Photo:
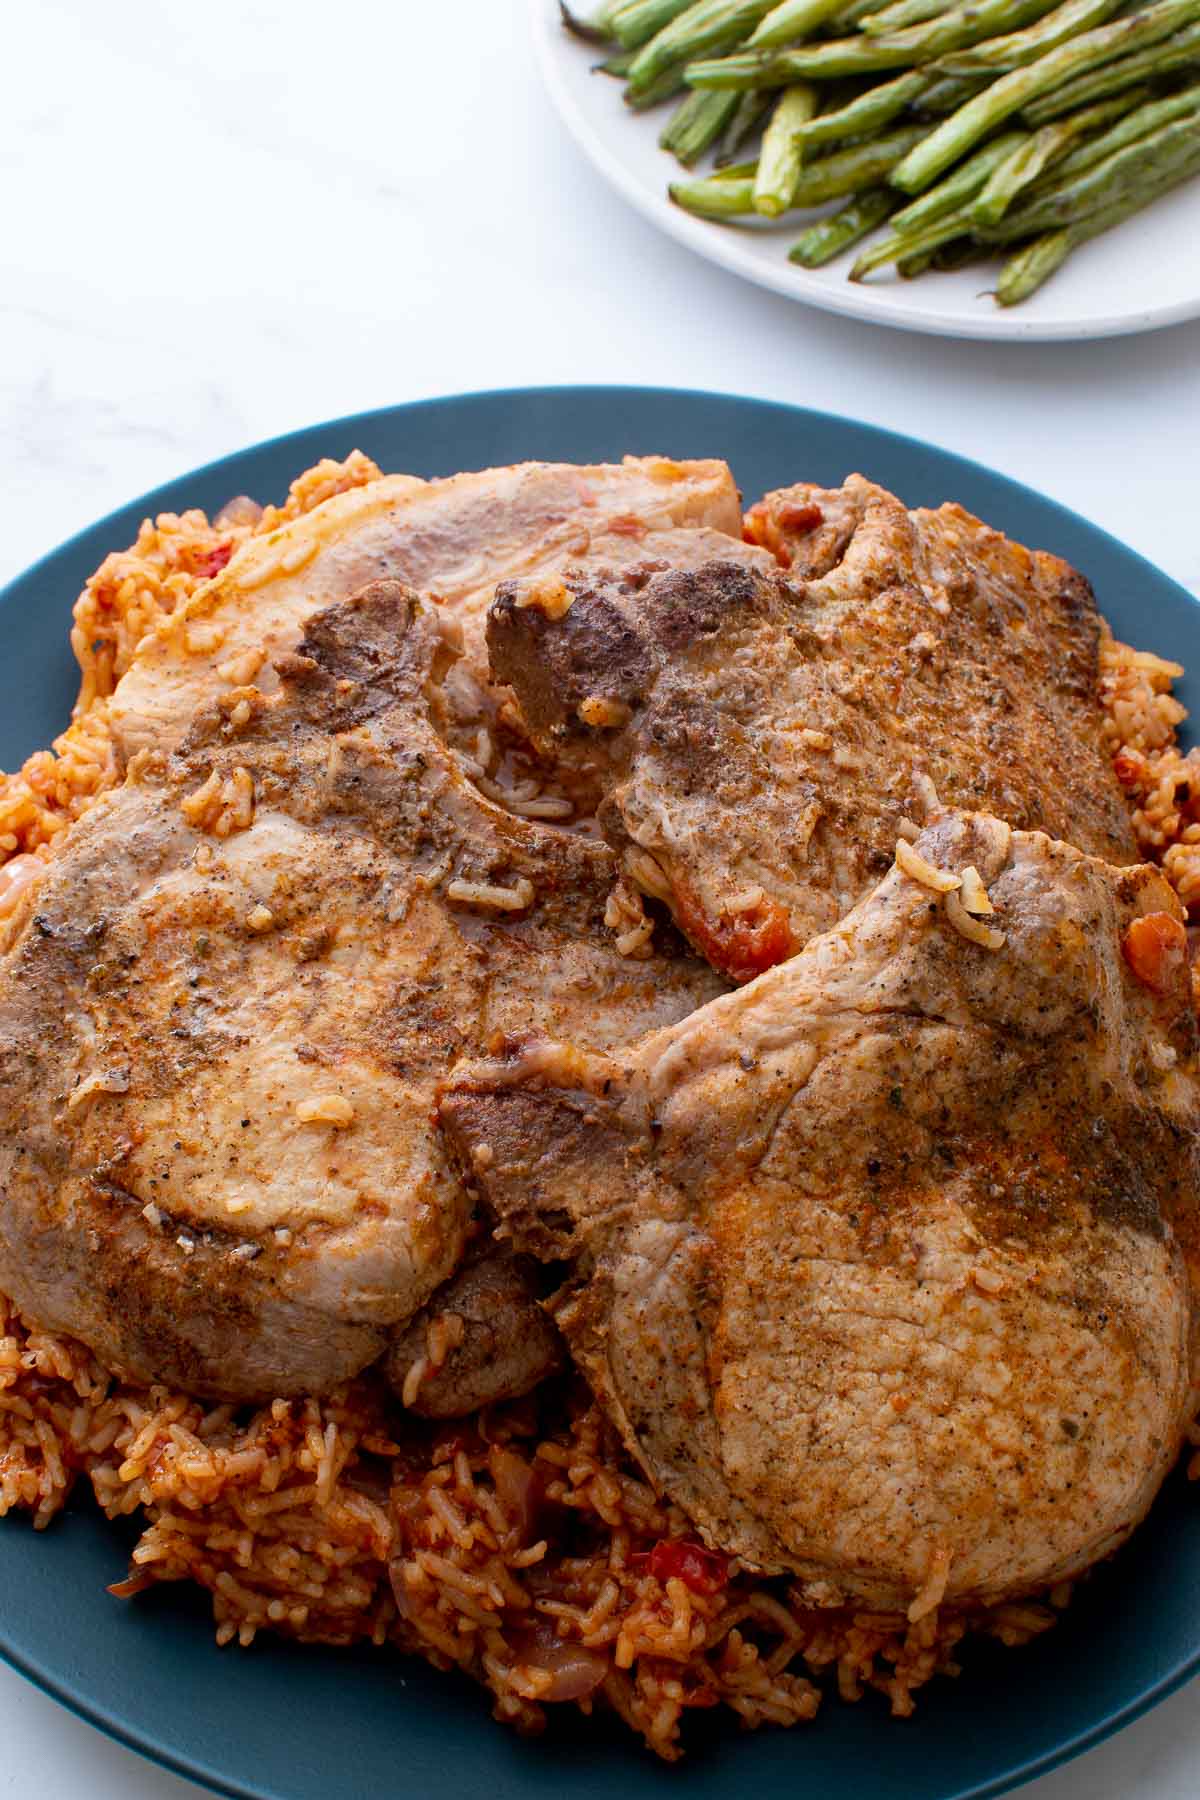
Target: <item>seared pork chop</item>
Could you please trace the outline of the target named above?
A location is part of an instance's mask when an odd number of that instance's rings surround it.
[[[887,869],[903,818],[922,819],[932,790],[947,804],[991,810],[1018,828],[1040,828],[1118,863],[1132,860],[1135,848],[1124,799],[1103,746],[1097,688],[1100,623],[1087,582],[1055,557],[1026,551],[954,507],[912,516],[887,492],[853,476],[839,492],[810,491],[808,561],[795,545],[792,577],[720,561],[703,568],[650,574],[636,566],[607,579],[568,571],[559,597],[539,583],[505,582],[493,602],[488,630],[494,674],[513,686],[533,736],[546,753],[595,766],[609,791],[599,816],[636,886],[665,904],[698,950],[734,980],[748,980],[834,923]]]
[[[766,1571],[794,1571],[816,1604],[850,1598],[920,1614],[946,1597],[996,1600],[1070,1576],[1115,1548],[1141,1519],[1179,1448],[1188,1402],[1198,1199],[1196,1047],[1179,902],[1157,869],[1119,868],[987,816],[946,814],[922,834],[908,865],[895,868],[837,927],[761,978],[612,1058],[538,1041],[452,1081],[441,1113],[458,1155],[518,1248],[571,1266],[552,1309],[575,1357],[653,1482],[684,1507],[708,1541]],[[993,913],[976,919],[937,891],[973,867],[989,890]],[[985,904],[968,876],[963,899]]]
[[[117,753],[125,761],[141,748],[174,748],[195,711],[228,687],[253,681],[268,691],[274,686],[273,660],[297,644],[312,613],[385,576],[439,596],[464,626],[466,659],[459,673],[458,696],[467,720],[486,712],[482,694],[462,677],[487,675],[482,639],[486,609],[497,579],[551,569],[567,558],[594,557],[617,564],[649,555],[675,560],[691,531],[703,531],[711,552],[732,545],[735,556],[767,560],[766,553],[742,544],[738,493],[726,464],[714,461],[680,463],[650,456],[598,467],[532,463],[427,482],[399,474],[332,498],[302,517],[243,544],[226,567],[144,641],[107,706]]]
[[[0,965],[0,1284],[40,1325],[78,1335],[111,1367],[233,1401],[326,1390],[368,1364],[459,1263],[471,1207],[430,1123],[435,1086],[462,1053],[480,1054],[493,1037],[550,1029],[609,1047],[690,1012],[720,985],[705,967],[670,949],[646,962],[620,957],[603,922],[614,866],[606,845],[509,812],[482,795],[447,740],[447,693],[459,655],[453,620],[392,580],[310,616],[297,650],[277,656],[275,692],[243,685],[201,710],[171,754],[149,750],[133,760],[126,785],[101,799],[73,829],[10,933]]]
[[[562,1344],[554,1324],[539,1303],[535,1267],[486,1239],[404,1330],[393,1338],[385,1362],[385,1373],[392,1387],[418,1415],[435,1418],[464,1416],[494,1402],[523,1396],[563,1364]]]

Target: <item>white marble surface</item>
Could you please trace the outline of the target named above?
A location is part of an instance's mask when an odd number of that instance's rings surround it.
[[[41,0],[4,11],[5,94],[0,132],[0,580],[115,504],[202,461],[278,432],[357,409],[460,389],[562,381],[647,381],[735,390],[813,404],[926,436],[1033,483],[1119,533],[1181,580],[1200,590],[1200,322],[1148,337],[1072,347],[994,347],[904,336],[802,310],[703,265],[626,212],[575,155],[536,88],[522,0],[368,0],[340,9],[294,0],[212,0],[190,7],[156,0]],[[109,1743],[0,1667],[0,1797],[36,1790],[69,1800],[160,1800],[194,1790]],[[1026,1789],[1029,1800],[1192,1800],[1200,1790],[1200,1708],[1192,1689],[1080,1761]]]

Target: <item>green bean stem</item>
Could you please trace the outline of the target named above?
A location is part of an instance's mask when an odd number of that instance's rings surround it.
[[[804,232],[789,252],[789,260],[808,269],[823,266],[854,245],[883,222],[894,208],[896,196],[889,188],[880,186],[861,191],[835,213],[817,221]]]
[[[768,50],[803,40],[837,14],[846,0],[782,0],[782,4],[775,5],[759,23],[749,38],[747,47],[754,50]]]
[[[1010,241],[1077,222],[1111,204],[1119,203],[1130,190],[1150,183],[1179,167],[1200,161],[1200,133],[1195,117],[1173,121],[1132,144],[1126,145],[1082,173],[1051,187],[979,234],[996,242]]]
[[[989,251],[973,237],[964,235],[937,248],[931,255],[931,265],[937,271],[950,272],[980,261],[988,257]]]
[[[814,143],[827,142],[874,131],[889,123],[918,101],[923,91],[930,85],[928,77],[921,71],[914,71],[877,85],[846,105],[820,114],[802,127],[800,137],[805,148]]]
[[[742,51],[735,54],[714,59],[699,59],[688,64],[685,73],[688,84],[698,88],[734,90],[741,92],[783,87],[799,77],[787,70],[787,53],[777,56],[757,52]]]
[[[942,116],[953,112],[989,84],[987,79],[966,80],[955,77],[938,77],[932,71],[928,71],[929,85],[921,96],[920,109],[923,114]]]
[[[997,303],[1006,307],[1018,304],[1032,295],[1063,263],[1073,247],[1072,233],[1064,228],[1036,238],[1008,258],[997,281],[994,295]]]
[[[925,134],[926,127],[918,125],[901,128],[858,145],[844,148],[803,167],[793,195],[793,206],[798,207],[817,206],[859,191],[882,180]]]
[[[1082,32],[1107,21],[1123,5],[1123,0],[1067,0],[1029,28],[995,37],[972,48],[948,55],[937,65],[942,73],[966,77],[1007,71],[1024,66]]]
[[[689,90],[661,132],[658,140],[660,148],[673,153],[682,166],[690,168],[719,137],[728,125],[739,104],[738,96],[731,94]]]
[[[1200,62],[1200,20],[1160,43],[1140,52],[1122,57],[1082,75],[1041,97],[1022,111],[1030,123],[1039,126],[1080,106],[1173,71]]]
[[[1062,230],[1049,233],[1010,255],[997,285],[996,298],[1001,305],[1016,304],[1027,298],[1060,266],[1066,255],[1084,243],[1118,226],[1182,182],[1193,177],[1200,169],[1200,160],[1194,159],[1164,173],[1159,180],[1130,190],[1123,198]],[[1044,247],[1040,257],[1035,253],[1038,244]],[[1057,253],[1065,239],[1065,249]]]
[[[1101,128],[1136,104],[1132,99],[1121,96],[1040,128],[1031,138],[1020,144],[995,169],[969,210],[974,224],[986,225],[997,223],[1020,193],[1033,186],[1048,169],[1053,169],[1056,182],[1066,173],[1071,148],[1081,136]],[[1155,116],[1143,129],[1149,130],[1165,120]],[[1126,136],[1108,147],[1113,150],[1131,139]],[[1092,156],[1086,166],[1102,159],[1106,151]]]
[[[857,192],[881,181],[923,135],[923,127],[908,127],[864,144],[829,154],[802,168],[791,200],[794,208],[813,207]],[[731,170],[716,177],[670,184],[670,198],[687,211],[709,218],[730,218],[754,213],[754,180],[748,176],[731,177]]]
[[[982,190],[993,171],[1004,162],[1011,153],[1028,141],[1030,133],[1012,130],[997,138],[977,152],[942,181],[893,216],[892,225],[895,230],[914,230],[962,207]]]
[[[871,12],[878,9],[879,0],[850,0],[850,4],[846,5],[829,21],[828,35],[834,37],[846,36],[859,29],[862,22]],[[955,0],[956,5],[961,0]]]
[[[789,209],[800,172],[803,152],[799,134],[803,126],[813,117],[817,102],[817,90],[809,84],[798,84],[785,90],[777,105],[764,134],[755,182],[754,208],[759,213],[772,219]]]
[[[807,60],[811,76],[825,69],[842,74],[869,73],[881,68],[919,66],[943,58],[947,53],[1044,16],[1055,0],[966,0],[945,13],[904,29],[868,38],[850,39],[800,50],[792,53],[798,65]],[[1102,0],[1087,0],[1087,4],[1098,5]],[[1104,4],[1114,4],[1116,0],[1103,0]]]
[[[897,231],[862,252],[849,271],[849,279],[857,283],[882,266],[932,252],[970,230],[969,220],[963,212],[956,212],[935,220],[915,231]]]
[[[899,33],[889,38],[869,39],[865,37],[843,38],[784,52],[752,69],[749,54],[690,65],[687,72],[688,83],[701,86],[725,85],[736,69],[744,69],[756,86],[784,86],[798,79],[823,80],[870,75],[895,69],[911,68],[919,59],[910,45],[896,43]]]
[[[607,43],[613,35],[612,20],[617,7],[612,4],[601,5],[590,17],[579,14],[564,0],[559,0],[559,10],[562,23],[566,30],[576,37],[591,43]]]
[[[630,72],[630,85],[636,92],[649,85],[669,66],[681,60],[688,60],[715,50],[727,49],[740,40],[769,11],[771,0],[693,0],[693,4],[680,13],[640,49]]]
[[[716,159],[717,169],[727,166],[735,160],[738,152],[764,124],[770,113],[771,103],[769,93],[756,90],[751,90],[736,96],[736,108],[724,133]]]
[[[731,178],[727,173],[719,177],[671,183],[668,189],[671,200],[685,211],[706,219],[721,220],[753,213],[754,176]]]
[[[1112,128],[1070,152],[1055,169],[1056,179],[1071,178],[1094,166],[1113,152],[1135,142],[1168,123],[1200,113],[1200,85],[1194,85],[1178,94],[1161,99],[1150,98],[1147,90],[1133,90],[1110,101],[1091,107],[1059,123],[1065,128],[1086,117],[1096,124],[1105,122],[1099,115],[1118,116],[1113,109],[1121,109],[1125,114]],[[1146,98],[1138,104],[1133,97],[1140,93]]]
[[[682,65],[676,64],[665,69],[652,81],[637,89],[631,83],[624,89],[623,98],[632,111],[646,111],[682,92],[685,87]]]
[[[1133,187],[1110,206],[1099,209],[1071,226],[1073,245],[1079,245],[1107,232],[1175,187],[1195,177],[1200,170],[1200,159],[1194,156],[1158,173],[1145,184]]]
[[[636,50],[652,38],[690,5],[693,0],[629,0],[629,3],[617,6],[611,13],[610,33],[625,49]]]
[[[973,224],[989,225],[999,220],[1020,193],[1034,182],[1058,153],[1063,151],[1063,127],[1051,125],[1043,128],[1016,148],[994,171],[968,210],[968,216]]]
[[[962,0],[892,0],[892,4],[886,4],[862,19],[860,29],[869,36],[882,35],[941,16],[955,8]]]
[[[1200,0],[1161,0],[1143,11],[1092,30],[1046,54],[1034,64],[1003,76],[938,126],[893,172],[892,183],[907,193],[918,193],[997,125],[1069,75],[1082,72],[1126,51],[1142,48],[1160,40],[1200,14]]]

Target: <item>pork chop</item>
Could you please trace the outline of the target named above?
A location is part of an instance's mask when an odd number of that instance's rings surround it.
[[[309,616],[297,650],[277,655],[275,691],[242,685],[201,709],[173,750],[135,756],[125,786],[102,798],[72,830],[0,949],[0,1284],[41,1326],[78,1335],[112,1368],[232,1401],[325,1391],[369,1363],[460,1261],[471,1207],[430,1123],[436,1084],[462,1053],[480,1054],[495,1036],[549,1029],[609,1047],[689,1012],[721,984],[667,941],[645,962],[619,955],[603,919],[614,873],[609,848],[539,820],[515,816],[483,795],[447,741],[447,690],[460,657],[454,621],[393,580]]]
[[[441,1114],[457,1154],[518,1249],[570,1264],[552,1309],[574,1356],[654,1483],[684,1508],[709,1542],[766,1571],[794,1571],[814,1604],[852,1599],[922,1615],[942,1598],[998,1600],[1072,1575],[1115,1548],[1142,1518],[1180,1445],[1189,1397],[1198,1197],[1196,1049],[1180,903],[1157,869],[1115,867],[986,816],[947,813],[925,831],[908,860],[919,880],[897,866],[836,928],[760,978],[612,1058],[538,1041],[452,1081]],[[973,867],[990,893],[963,887],[978,915],[937,891]]]
[[[522,1397],[563,1365],[562,1344],[554,1324],[538,1302],[545,1285],[536,1279],[536,1267],[491,1242],[490,1234],[389,1345],[384,1371],[391,1386],[417,1414],[432,1418],[461,1417],[494,1402]]]
[[[665,904],[698,950],[731,978],[746,981],[833,924],[887,869],[903,818],[923,819],[931,793],[956,806],[990,810],[1020,829],[1039,828],[1120,864],[1136,854],[1128,813],[1102,739],[1098,696],[1100,623],[1089,586],[1068,564],[1014,544],[955,507],[910,515],[895,497],[856,476],[841,490],[807,492],[808,555],[793,535],[790,577],[720,560],[703,568],[655,573],[634,566],[608,579],[569,571],[557,600],[538,583],[510,582],[499,587],[487,627],[494,675],[513,686],[534,739],[547,754],[596,767],[608,792],[599,817],[637,887]]]
[[[143,748],[174,748],[195,711],[222,690],[252,681],[269,691],[274,684],[273,658],[295,647],[311,614],[378,578],[392,577],[439,596],[464,626],[466,655],[457,690],[469,721],[485,712],[483,696],[464,676],[486,676],[483,630],[487,605],[499,578],[551,569],[566,559],[594,556],[618,564],[650,555],[674,559],[691,530],[702,530],[712,549],[734,545],[733,554],[766,560],[766,552],[742,545],[738,494],[726,464],[714,461],[681,463],[652,456],[597,466],[531,463],[426,482],[398,474],[331,498],[304,516],[243,544],[225,568],[145,638],[107,706],[116,752],[123,762]]]

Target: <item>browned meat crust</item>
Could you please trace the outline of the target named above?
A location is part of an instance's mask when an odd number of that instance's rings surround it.
[[[521,1397],[562,1367],[564,1353],[560,1336],[540,1301],[542,1287],[533,1264],[486,1241],[393,1341],[383,1364],[387,1380],[414,1412],[429,1418],[461,1417],[500,1400]]]
[[[951,879],[974,867],[991,893],[986,942],[974,941],[939,892],[897,867],[836,928],[760,979],[611,1059],[546,1043],[454,1079],[441,1112],[462,1164],[521,1249],[571,1266],[554,1311],[574,1355],[652,1478],[686,1509],[710,1541],[766,1570],[794,1570],[818,1604],[850,1595],[881,1606],[1019,1594],[1074,1573],[1115,1548],[1142,1517],[1178,1449],[1189,1406],[1198,1208],[1196,1041],[1178,901],[1157,870],[1117,868],[988,817],[945,814],[919,838],[914,866]]]
[[[1020,829],[1039,828],[1117,862],[1132,861],[1134,846],[1123,797],[1102,744],[1097,690],[1100,623],[1087,582],[1060,560],[1017,546],[953,506],[912,516],[887,492],[853,476],[842,491],[807,490],[813,542],[807,561],[795,554],[791,578],[718,560],[696,570],[658,572],[636,566],[610,578],[567,572],[565,602],[546,608],[519,583],[502,584],[490,614],[489,642],[496,675],[514,686],[532,732],[549,753],[598,767],[609,792],[600,817],[633,882],[666,905],[700,952],[734,980],[747,980],[834,923],[886,869],[905,818],[921,820],[934,793],[946,804],[989,809]]]
[[[237,690],[198,714],[175,754],[143,756],[125,785],[91,810],[46,874],[4,959],[0,996],[0,1284],[40,1323],[82,1337],[111,1367],[230,1400],[325,1391],[372,1360],[458,1263],[471,1208],[430,1124],[434,1086],[460,1054],[552,1022],[592,1041],[614,1042],[689,1011],[716,987],[707,969],[677,954],[636,962],[618,956],[603,921],[614,865],[606,845],[507,811],[484,796],[446,740],[446,685],[458,653],[443,616],[398,582],[381,582],[309,619],[299,648],[278,658],[279,691]]]

